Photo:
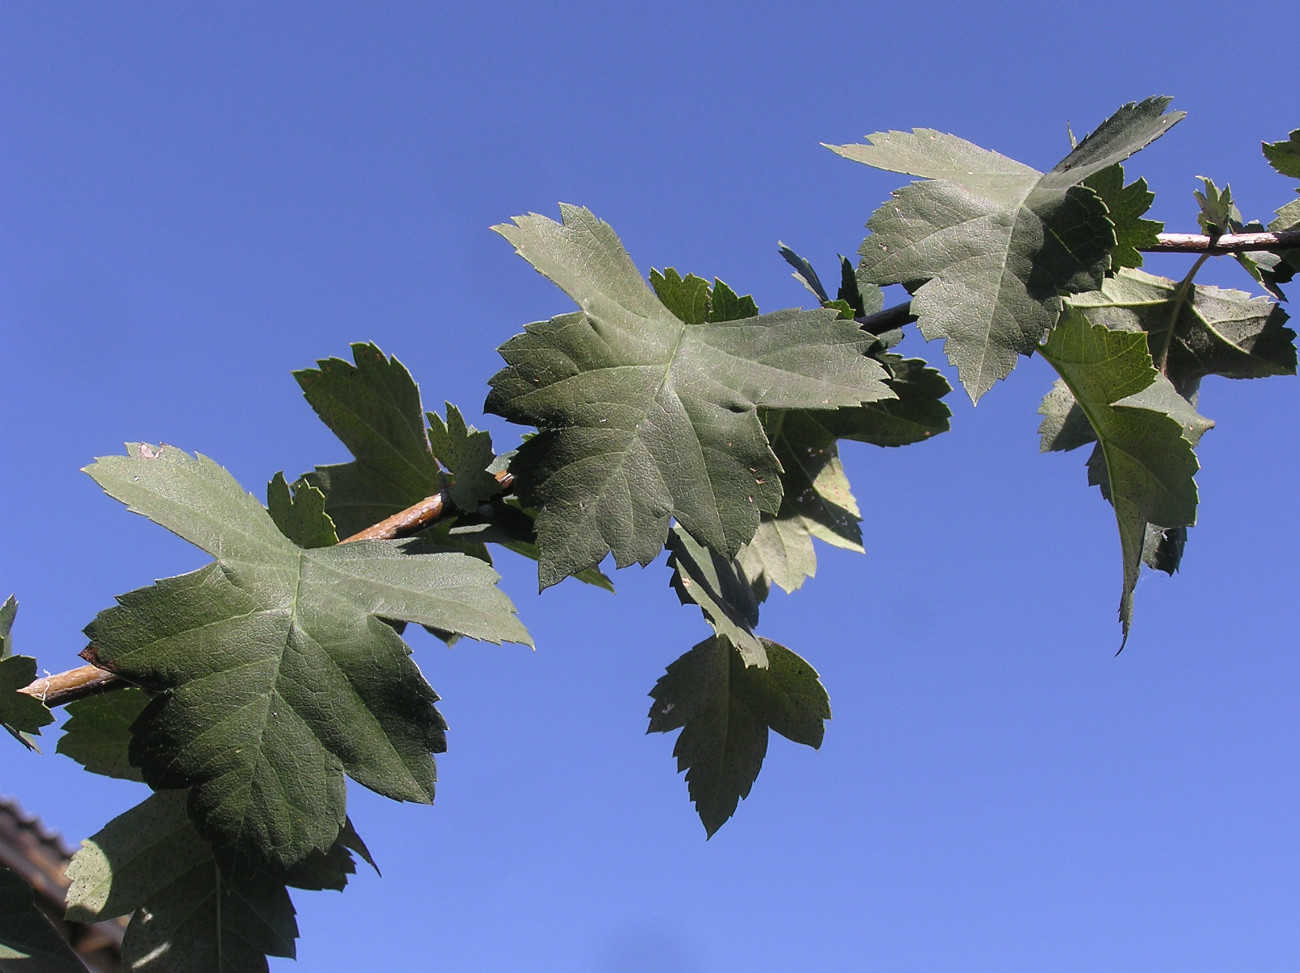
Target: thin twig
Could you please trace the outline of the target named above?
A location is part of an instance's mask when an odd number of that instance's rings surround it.
[[[1181,252],[1217,255],[1295,247],[1300,247],[1300,230],[1287,230],[1279,232],[1225,234],[1214,237],[1196,234],[1161,233],[1155,246],[1142,248],[1143,252]]]
[[[110,671],[98,658],[98,648],[92,643],[82,650],[80,656],[93,664],[40,678],[18,691],[41,700],[48,708],[63,705],[95,694],[128,687],[130,683]],[[379,539],[395,539],[413,534],[455,511],[448,488],[439,492],[384,520],[344,539],[340,543]],[[513,484],[513,476],[503,470],[495,475],[502,493],[507,492]]]

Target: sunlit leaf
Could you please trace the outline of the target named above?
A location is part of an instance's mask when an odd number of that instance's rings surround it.
[[[433,704],[437,699],[387,619],[410,621],[485,640],[529,642],[507,597],[495,588],[496,575],[486,563],[457,553],[419,554],[410,543],[371,541],[305,550],[285,538],[265,510],[214,462],[175,449],[134,444],[126,455],[102,458],[86,470],[111,495],[217,557],[208,567],[125,594],[87,628],[102,664],[156,695],[134,726],[130,758],[153,788],[191,787],[190,814],[230,869],[259,868],[270,861],[286,867],[332,845],[345,818],[344,772],[369,788],[398,800],[431,801],[435,778],[432,753],[445,748],[445,725]]]
[[[1154,98],[1122,107],[1047,174],[950,135],[927,129],[872,134],[867,144],[830,147],[839,154],[871,166],[921,177],[924,181],[903,188],[872,216],[862,251],[865,278],[875,284],[904,283],[915,293],[910,306],[926,339],[945,338],[945,349],[973,401],[1013,369],[1018,355],[1030,355],[1055,322],[1061,310],[1060,294],[1096,289],[1109,268],[1116,241],[1114,226],[1098,193],[1080,184],[1146,146],[1184,116],[1181,112],[1165,113],[1170,99]]]
[[[571,295],[582,310],[532,325],[499,349],[508,365],[494,377],[486,409],[542,431],[523,444],[511,465],[523,501],[538,510],[539,576],[543,588],[598,563],[611,551],[618,566],[652,561],[664,544],[671,516],[708,547],[730,558],[754,535],[762,511],[776,512],[781,498],[779,468],[764,435],[757,408],[832,408],[892,397],[882,366],[862,356],[871,339],[830,310],[789,311],[726,322],[688,325],[672,313],[645,283],[611,229],[584,209],[564,205],[562,224],[533,214],[497,228],[527,260]]]

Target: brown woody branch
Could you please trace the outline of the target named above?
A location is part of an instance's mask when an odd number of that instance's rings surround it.
[[[92,643],[82,650],[80,657],[93,664],[40,678],[18,691],[39,699],[49,707],[64,705],[95,694],[127,687],[129,683],[114,673],[98,659],[98,648]],[[412,506],[344,539],[340,543],[379,539],[393,539],[408,536],[435,523],[455,510],[449,490],[445,489]],[[495,474],[502,493],[508,492],[513,483],[513,476],[505,471]]]
[[[1181,252],[1220,255],[1294,247],[1300,247],[1300,230],[1288,230],[1277,232],[1224,234],[1214,237],[1196,234],[1159,233],[1156,246],[1141,249],[1145,252]]]

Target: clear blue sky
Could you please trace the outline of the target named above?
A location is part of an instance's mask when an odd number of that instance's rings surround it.
[[[371,339],[411,367],[431,408],[451,399],[508,449],[518,430],[479,415],[498,345],[526,324],[572,307],[487,227],[517,214],[581,202],[615,227],[638,264],[719,276],[769,310],[808,302],[775,251],[782,239],[832,275],[836,253],[854,253],[871,210],[901,183],[821,149],[885,128],[937,127],[1044,169],[1121,103],[1167,93],[1190,117],[1128,166],[1157,190],[1156,217],[1194,231],[1194,176],[1231,182],[1245,216],[1265,219],[1293,194],[1258,151],[1300,125],[1299,7],[1294,2],[1123,4],[21,4],[0,4],[0,330],[3,335],[0,592],[19,596],[18,647],[52,672],[76,665],[82,627],[118,593],[200,565],[203,555],[104,497],[79,468],[130,440],[163,441],[214,457],[259,495],[269,477],[347,458],[300,397],[289,372]],[[619,573],[617,597],[568,582],[538,598],[530,564],[504,556],[499,567],[539,649],[413,641],[452,729],[435,807],[389,804],[353,786],[350,809],[385,875],[360,874],[346,893],[298,893],[300,964],[302,970],[1275,970],[1300,966],[1300,663],[1297,659],[1300,389],[1294,379],[1205,384],[1200,410],[1219,422],[1201,447],[1201,513],[1180,576],[1143,578],[1129,647],[1116,659],[1120,559],[1111,511],[1087,484],[1082,454],[1038,455],[1036,402],[1051,382],[1041,361],[1026,361],[975,409],[957,392],[953,432],[902,452],[848,445],[846,461],[865,515],[866,557],[822,549],[818,578],[765,606],[761,631],[808,657],[828,685],[835,714],[819,753],[775,738],[756,788],[732,821],[707,843],[663,736],[645,737],[646,694],[667,664],[708,633],[697,611],[678,607],[662,563]],[[92,778],[53,752],[53,729],[42,757],[0,748],[0,787],[75,842],[144,796],[138,786]],[[1205,280],[1245,288],[1249,279],[1231,264],[1206,270]],[[940,349],[911,338],[908,350],[939,360]],[[1148,267],[1180,277],[1184,259]]]

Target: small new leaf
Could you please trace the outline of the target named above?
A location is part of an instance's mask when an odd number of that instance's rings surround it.
[[[572,296],[582,310],[532,325],[499,349],[508,366],[494,376],[486,410],[541,430],[521,447],[511,466],[523,502],[538,510],[539,580],[543,588],[597,564],[612,551],[617,567],[652,561],[664,545],[671,516],[701,542],[729,559],[754,536],[762,511],[776,512],[781,500],[780,468],[768,445],[757,408],[832,408],[892,397],[883,367],[863,356],[871,338],[830,310],[788,311],[729,321],[686,325],[646,285],[610,227],[584,209],[562,205],[563,224],[533,214],[497,228],[531,264]]]
[[[490,434],[467,425],[459,409],[451,403],[445,403],[447,418],[445,422],[435,413],[428,414],[430,444],[434,455],[451,475],[450,496],[456,507],[463,511],[472,511],[501,492],[501,487],[488,469],[495,460]]]
[[[318,367],[293,373],[311,407],[356,458],[352,462],[320,467],[303,478],[326,494],[326,509],[342,537],[351,535],[439,491],[444,483],[428,442],[418,387],[399,360],[387,357],[374,344],[352,344],[354,364],[335,358],[318,361]]]
[[[1116,164],[1098,172],[1084,181],[1083,185],[1097,193],[1107,207],[1109,217],[1115,226],[1116,243],[1111,255],[1111,268],[1140,267],[1143,261],[1141,250],[1155,245],[1165,223],[1142,218],[1149,209],[1155,197],[1149,190],[1145,179],[1139,179],[1128,185],[1124,185],[1124,173],[1122,165]]]
[[[687,324],[716,323],[757,316],[758,308],[750,295],[738,296],[723,282],[715,278],[712,286],[704,279],[691,274],[684,278],[673,268],[668,268],[661,273],[653,268],[650,273],[650,282],[657,296],[674,315]]]
[[[1081,311],[1069,306],[1039,351],[1058,372],[1090,424],[1099,443],[1097,464],[1090,463],[1090,475],[1114,508],[1121,540],[1124,578],[1119,613],[1125,640],[1131,623],[1133,591],[1141,565],[1148,523],[1165,529],[1195,524],[1197,493],[1192,477],[1199,468],[1192,445],[1211,423],[1199,415],[1154,368],[1144,334],[1115,331],[1090,322]]]
[[[926,339],[944,338],[946,350],[973,402],[1013,369],[1018,355],[1029,355],[1055,323],[1061,308],[1060,294],[1096,289],[1109,269],[1116,242],[1115,227],[1099,194],[1081,183],[1148,145],[1184,116],[1181,112],[1166,113],[1168,98],[1152,98],[1122,107],[1046,174],[950,135],[927,129],[872,134],[865,145],[829,146],[840,155],[874,167],[918,176],[925,180],[902,189],[869,219],[871,233],[862,246],[864,276],[874,284],[904,283],[913,293],[911,308]]]
[[[99,662],[155,696],[133,727],[130,758],[154,789],[191,787],[190,812],[230,873],[274,864],[285,868],[334,843],[345,818],[344,773],[381,794],[400,800],[432,801],[435,777],[432,753],[445,749],[445,725],[433,704],[438,698],[409,657],[409,650],[386,620],[409,621],[484,640],[530,642],[489,565],[455,553],[418,554],[416,544],[370,541],[306,550],[287,540],[264,509],[213,461],[171,448],[131,444],[126,456],[103,457],[86,470],[109,494],[212,554],[218,560],[194,572],[125,594],[87,627]]]
[[[267,486],[267,509],[270,516],[282,533],[297,546],[308,549],[332,546],[339,541],[333,522],[326,511],[326,498],[320,489],[301,481],[290,487],[282,473],[277,473]]]
[[[815,671],[803,659],[785,647],[765,639],[761,640],[769,661],[767,668],[749,667],[724,635],[704,640],[669,666],[650,694],[654,701],[649,713],[649,732],[682,731],[674,748],[679,772],[685,771],[689,795],[710,838],[733,814],[740,800],[748,796],[765,757],[770,729],[816,750],[824,737],[824,721],[831,717],[828,697]]]

